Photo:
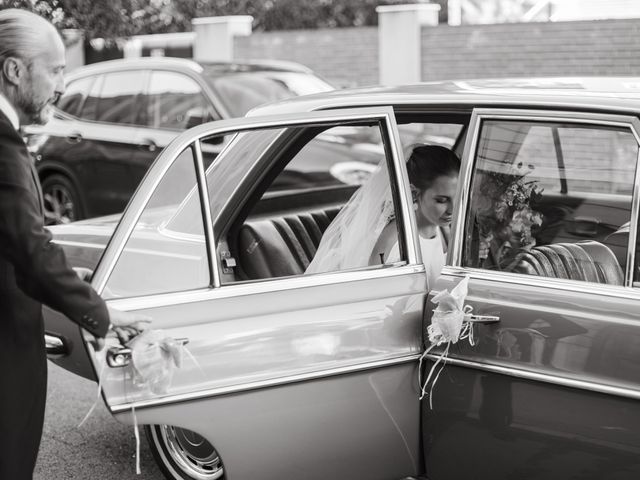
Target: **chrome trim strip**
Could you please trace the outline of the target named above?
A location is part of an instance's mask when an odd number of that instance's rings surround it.
[[[541,382],[600,393],[625,397],[640,400],[640,390],[635,390],[627,388],[568,378],[564,377],[514,368],[459,359],[457,358],[448,357],[443,359],[446,364],[490,372],[535,381]],[[441,357],[437,354],[427,354],[426,356],[431,360],[438,361]]]
[[[512,99],[502,99],[475,94],[468,96],[461,96],[458,92],[447,96],[440,94],[418,94],[414,95],[398,94],[391,94],[383,97],[379,96],[363,98],[355,98],[345,97],[343,104],[329,103],[310,105],[311,111],[327,110],[339,108],[357,108],[361,106],[390,105],[397,107],[413,107],[417,106],[431,108],[431,107],[442,108],[476,107],[480,104],[489,104],[494,108],[515,109],[524,105],[541,109],[556,108],[566,111],[574,109],[588,109],[602,111],[605,115],[609,112],[614,111],[629,115],[638,115],[640,107],[626,107],[609,103],[588,103],[570,102],[563,99],[549,100],[547,96],[545,100],[536,100],[529,97],[523,97]],[[257,118],[261,114],[260,110],[267,107],[254,107],[255,113],[249,112],[248,117]]]
[[[483,280],[542,288],[551,288],[580,293],[585,294],[594,294],[619,298],[632,299],[636,299],[640,300],[640,290],[636,287],[640,286],[640,282],[636,282],[636,285],[613,285],[601,284],[575,280],[539,276],[508,272],[488,270],[477,268],[450,266],[445,266],[442,271],[442,275],[448,274],[459,277],[468,276],[473,279]]]
[[[244,392],[259,389],[285,385],[305,381],[352,373],[417,361],[422,354],[408,355],[336,368],[272,379],[209,389],[196,392],[164,396],[165,397],[115,405],[107,405],[110,411],[115,414],[129,410],[147,408],[174,403],[197,400],[217,396]]]
[[[70,241],[63,240],[57,239],[53,239],[52,242],[53,243],[63,246],[63,245],[77,247],[86,248],[90,248],[104,250],[106,247],[106,245],[89,243]]]
[[[607,296],[616,298],[633,299],[640,300],[640,290],[635,288],[620,286],[601,284],[549,277],[544,277],[507,272],[498,272],[476,268],[445,266],[442,271],[442,275],[449,275],[459,277],[469,276],[472,280],[482,280],[539,288],[552,289],[575,292],[587,295],[594,295]]]
[[[398,267],[376,267],[362,270],[334,272],[311,275],[304,275],[225,285],[220,288],[189,291],[137,297],[107,299],[109,304],[119,309],[128,311],[191,303],[281,291],[293,290],[301,288],[307,288],[370,280],[381,280],[398,276],[417,274],[422,274],[426,271],[423,263],[418,265],[405,265]]]
[[[640,139],[637,132],[634,131],[636,137],[638,152],[634,182],[631,218],[629,226],[628,247],[626,258],[627,262],[625,272],[625,286],[629,287],[633,287],[635,267],[635,256],[637,240],[637,234],[640,210]]]
[[[209,269],[213,287],[216,288],[221,285],[220,274],[218,267],[210,204],[210,201],[206,176],[204,170],[204,166],[201,145],[199,141],[193,143],[195,153],[196,165],[196,169],[201,208],[204,212],[204,216],[206,245],[208,253]]]
[[[481,123],[474,110],[468,129],[468,133],[463,151],[461,172],[457,188],[456,198],[458,201],[458,207],[454,210],[452,224],[452,230],[451,234],[452,244],[450,250],[447,255],[447,265],[461,265],[462,255],[462,250],[464,243],[462,238],[465,227],[465,221],[468,215],[467,211],[468,207],[470,192],[470,188],[465,187],[470,183],[474,163],[479,127]]]
[[[395,175],[389,177],[389,182],[395,177],[399,186],[400,208],[403,221],[405,226],[403,234],[407,249],[406,254],[410,264],[422,263],[421,253],[418,241],[418,232],[416,220],[412,207],[412,199],[409,180],[406,171],[406,160],[402,152],[400,139],[394,113],[392,112],[386,116],[386,126],[389,136],[392,165]]]

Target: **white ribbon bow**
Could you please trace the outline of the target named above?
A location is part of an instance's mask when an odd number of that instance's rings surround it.
[[[472,307],[464,304],[468,291],[469,277],[464,277],[450,292],[445,290],[436,293],[431,301],[438,305],[433,311],[431,322],[425,333],[425,337],[429,339],[430,345],[421,356],[419,367],[419,376],[420,400],[422,400],[429,390],[429,396],[430,408],[432,408],[433,389],[444,367],[444,361],[448,356],[450,345],[456,343],[460,340],[468,339],[470,344],[474,346],[473,333],[473,323],[469,321],[471,315]],[[426,356],[433,348],[446,343],[446,347],[430,370],[423,383],[422,379],[422,363]],[[431,382],[431,388],[428,387]]]

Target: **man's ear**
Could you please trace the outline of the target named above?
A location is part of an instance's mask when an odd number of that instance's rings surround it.
[[[16,57],[7,57],[2,64],[2,74],[5,80],[14,86],[18,86],[22,80],[23,77],[26,70],[26,66],[22,60]]]

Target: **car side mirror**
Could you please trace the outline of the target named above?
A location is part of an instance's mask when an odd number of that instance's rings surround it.
[[[212,116],[208,110],[203,108],[196,108],[188,111],[186,115],[187,119],[186,124],[186,129],[189,129],[207,122],[213,120]]]

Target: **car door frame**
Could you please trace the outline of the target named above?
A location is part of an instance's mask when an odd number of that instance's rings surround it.
[[[407,250],[407,257],[410,264],[420,264],[421,260],[416,234],[417,228],[410,201],[411,197],[408,178],[404,166],[399,166],[396,159],[403,159],[401,145],[398,135],[394,110],[390,107],[351,107],[326,111],[307,112],[300,114],[287,114],[224,120],[204,124],[181,134],[161,152],[128,205],[93,276],[92,282],[98,293],[102,292],[120,254],[137,221],[153,192],[177,155],[190,145],[207,137],[233,132],[246,131],[258,128],[275,127],[282,124],[291,126],[307,124],[322,120],[327,122],[361,120],[378,115],[390,126],[390,154],[394,157],[395,177],[399,183],[400,195],[400,207],[407,226],[404,231],[404,240]],[[209,243],[210,267],[213,276],[212,287],[220,287],[220,275],[215,253],[211,213],[209,204],[203,205],[205,220],[210,228],[206,228],[207,239]],[[199,182],[203,182],[205,173],[203,169],[197,173]],[[210,198],[205,182],[203,186],[203,197]],[[119,245],[114,251],[113,245]]]
[[[206,403],[213,400],[218,405],[225,405],[229,398],[240,396],[240,400],[279,391],[303,391],[313,399],[322,391],[329,395],[337,395],[339,390],[334,386],[325,390],[329,381],[346,391],[367,392],[368,405],[361,407],[355,401],[363,395],[345,396],[340,412],[345,415],[345,409],[358,412],[357,417],[368,416],[369,424],[351,432],[353,438],[367,438],[379,444],[370,451],[359,452],[353,467],[340,467],[360,473],[383,475],[395,474],[410,475],[419,473],[419,409],[415,371],[421,348],[420,327],[426,290],[426,278],[417,243],[415,218],[411,206],[411,195],[392,107],[358,107],[347,109],[229,120],[199,126],[181,135],[162,152],[128,206],[96,270],[92,283],[98,292],[103,292],[109,277],[148,201],[166,172],[181,152],[208,136],[269,127],[313,125],[319,123],[366,121],[373,120],[383,123],[388,147],[386,159],[390,156],[398,189],[399,208],[403,219],[402,240],[405,244],[407,264],[305,276],[287,277],[247,284],[221,285],[213,228],[213,220],[208,201],[203,206],[211,285],[204,289],[139,297],[108,300],[109,305],[122,310],[138,310],[215,300],[226,309],[235,298],[247,302],[247,294],[263,299],[283,291],[293,298],[302,298],[309,289],[341,291],[348,297],[347,284],[353,282],[374,287],[371,291],[390,298],[412,300],[403,314],[387,313],[389,319],[402,318],[407,320],[389,327],[401,343],[360,357],[342,359],[311,370],[293,365],[272,377],[240,383],[221,384],[210,388],[156,398],[121,402],[114,405],[107,392],[108,382],[103,383],[103,397],[110,412],[125,423],[133,423],[132,410],[140,423],[178,423],[181,417],[175,404],[190,402],[190,408],[211,410]],[[198,183],[202,198],[209,198],[201,153],[196,149]],[[383,446],[398,454],[396,459],[384,460],[380,455]],[[105,363],[90,355],[94,370],[101,373]],[[213,439],[209,430],[209,439],[216,447],[225,440],[223,433]],[[233,459],[233,453],[222,446],[223,459]],[[329,448],[347,448],[334,439]],[[304,434],[305,425],[298,424],[298,434]],[[370,466],[363,458],[378,458]],[[335,419],[329,422],[328,431],[335,427]],[[293,299],[291,312],[299,308]],[[375,428],[385,424],[382,434]],[[379,410],[383,415],[367,416]],[[346,315],[353,315],[355,311],[346,309]],[[396,278],[392,285],[387,282],[390,278]],[[217,427],[224,432],[224,426],[219,423]],[[388,293],[382,292],[383,281]],[[188,423],[182,427],[195,429]],[[278,448],[273,452],[281,451],[285,443]],[[351,378],[355,385],[348,386]]]
[[[627,111],[617,114],[609,112],[594,113],[537,109],[533,110],[510,108],[479,108],[474,110],[465,147],[457,197],[459,208],[453,218],[452,244],[447,263],[436,283],[438,289],[449,289],[465,276],[470,278],[469,302],[477,313],[500,315],[500,308],[512,314],[499,323],[476,326],[476,346],[463,345],[453,349],[444,360],[439,352],[426,355],[431,362],[444,361],[449,372],[450,382],[436,385],[433,411],[423,406],[423,429],[432,429],[430,439],[424,440],[427,473],[434,478],[446,478],[442,471],[455,475],[473,475],[509,478],[488,452],[498,451],[520,463],[529,461],[523,451],[504,451],[504,445],[518,445],[512,429],[513,416],[518,415],[518,428],[547,440],[547,448],[561,450],[574,436],[592,447],[597,444],[603,451],[615,442],[615,434],[596,429],[598,421],[638,420],[638,416],[615,417],[616,412],[628,412],[632,402],[640,399],[640,388],[627,376],[617,376],[612,367],[597,369],[576,363],[573,370],[560,360],[552,361],[554,350],[550,349],[550,358],[539,359],[487,353],[489,349],[483,343],[491,344],[492,338],[500,346],[499,334],[518,326],[546,322],[556,318],[573,327],[586,328],[585,333],[570,333],[566,335],[590,335],[625,329],[637,331],[640,326],[634,308],[640,300],[640,290],[633,287],[633,270],[640,204],[640,120]],[[484,120],[505,120],[540,121],[621,127],[631,131],[638,145],[630,215],[630,228],[624,286],[615,286],[466,267],[462,264],[470,195],[470,185],[477,161],[477,150]],[[452,473],[452,466],[437,455],[450,448],[456,429],[445,432],[444,417],[449,426],[475,422],[471,436],[483,445],[486,462],[471,462]],[[535,424],[535,415],[521,412],[524,391],[536,394],[531,401],[551,399],[551,405],[538,405],[539,418],[556,420],[553,402],[574,399],[576,411],[594,412],[590,408],[598,408],[603,420],[595,418],[588,423],[557,422],[554,426]],[[438,401],[438,388],[441,395],[456,393],[467,400],[450,409]],[[461,442],[459,455],[468,455],[479,447]],[[532,327],[529,332],[520,332],[528,340],[541,334]],[[562,472],[560,465],[549,462],[545,467]],[[541,313],[527,313],[527,305],[539,305],[530,309]],[[554,326],[551,322],[552,341],[563,338],[553,336]],[[608,355],[612,355],[611,346],[606,345]],[[616,333],[611,338],[620,339],[622,334]],[[438,408],[448,412],[439,416]],[[538,342],[547,342],[542,334]],[[505,439],[512,439],[510,443],[499,443]]]

